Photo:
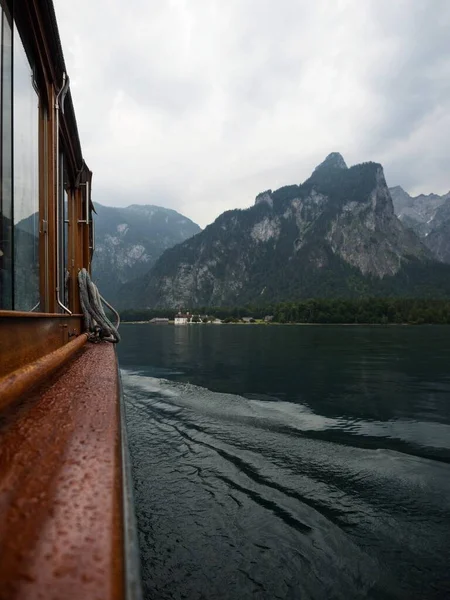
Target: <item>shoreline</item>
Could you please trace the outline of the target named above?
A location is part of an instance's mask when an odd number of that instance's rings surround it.
[[[446,323],[310,323],[294,322],[284,323],[272,322],[268,323],[260,322],[250,323],[239,322],[235,323],[188,323],[176,325],[177,327],[185,327],[193,325],[229,325],[234,326],[238,325],[261,326],[261,325],[268,326],[323,326],[356,327],[407,327],[440,326],[449,326],[450,324]],[[154,326],[160,326],[175,325],[174,321],[170,321],[167,323],[153,323],[150,321],[121,321],[120,325],[131,324],[150,324]]]

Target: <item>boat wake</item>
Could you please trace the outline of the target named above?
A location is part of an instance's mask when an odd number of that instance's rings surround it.
[[[445,424],[403,420],[387,422],[330,417],[314,413],[309,407],[264,396],[245,397],[214,392],[202,387],[149,376],[138,371],[122,370],[135,485],[145,588],[149,598],[303,598],[416,597],[417,583],[411,575],[411,565],[421,564],[420,583],[432,576],[437,598],[445,589],[445,535],[437,525],[446,522],[450,493],[448,454],[450,447],[450,428]],[[433,549],[424,560],[419,554],[425,540]],[[442,583],[436,583],[436,566],[442,564]]]

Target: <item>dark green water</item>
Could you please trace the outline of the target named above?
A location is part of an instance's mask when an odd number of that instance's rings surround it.
[[[124,324],[119,352],[127,409],[145,593],[146,598],[233,599],[262,598],[329,599],[376,598],[433,599],[450,598],[450,327],[224,326],[207,325],[165,326]]]

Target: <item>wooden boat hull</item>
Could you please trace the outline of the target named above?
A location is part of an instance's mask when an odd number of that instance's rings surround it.
[[[114,347],[109,344],[84,344],[55,376],[2,411],[0,421],[0,510],[2,517],[0,525],[0,599],[15,598],[110,598],[139,597],[138,562],[136,556],[137,545],[133,529],[134,515],[130,500],[130,482],[126,481],[127,461],[117,361]],[[125,558],[129,547],[132,558]]]

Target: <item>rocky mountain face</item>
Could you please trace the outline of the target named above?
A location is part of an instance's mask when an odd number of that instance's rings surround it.
[[[395,212],[401,221],[418,235],[433,254],[435,258],[443,262],[450,263],[450,192],[441,196],[435,194],[423,195],[412,197],[399,186],[390,189]]]
[[[14,307],[8,303],[11,299],[9,292],[4,300],[6,307],[16,310],[31,311],[39,302],[39,229],[38,214],[36,213],[14,224],[6,216],[2,217],[3,231],[10,240],[11,232],[13,229],[14,241],[14,247],[13,256],[4,255],[0,246],[0,255],[3,259],[4,270],[0,269],[0,296],[4,285],[6,290],[14,289]]]
[[[427,246],[433,253],[436,258],[441,261],[450,264],[450,193],[447,201],[439,207],[436,213],[431,230],[424,240],[424,241]]]
[[[254,205],[250,209],[226,211],[198,235],[168,250],[158,259],[148,275],[133,283],[127,297],[127,306],[176,307],[244,304],[248,302],[260,303],[306,297],[349,296],[365,293],[394,293],[417,292],[416,287],[425,281],[417,273],[430,274],[428,267],[433,260],[430,250],[395,216],[391,196],[380,164],[369,162],[348,168],[340,154],[332,153],[303,184],[287,186],[274,191],[268,190],[258,195]]]
[[[120,304],[119,289],[130,280],[146,274],[161,254],[169,248],[191,237],[201,231],[200,227],[176,211],[152,205],[132,205],[126,208],[116,208],[95,204],[96,215],[95,220],[95,251],[92,265],[93,277],[103,296],[113,303]]]

